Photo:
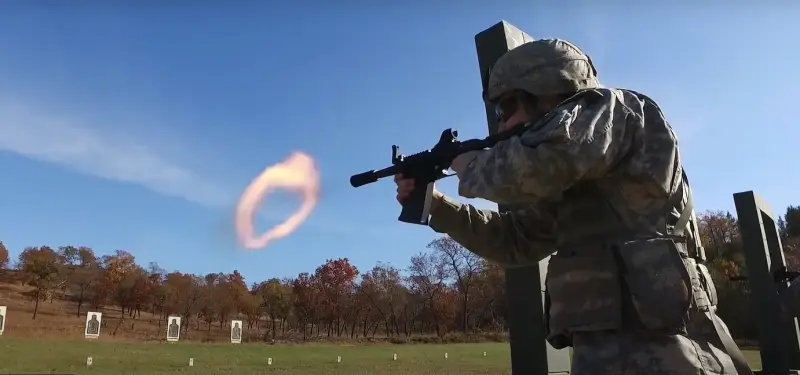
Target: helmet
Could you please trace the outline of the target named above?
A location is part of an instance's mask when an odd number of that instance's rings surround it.
[[[509,51],[500,57],[490,71],[488,82],[484,91],[483,96],[486,102],[494,102],[504,93],[514,90],[521,90],[534,95],[555,95],[571,93],[579,90],[596,88],[600,87],[597,77],[597,72],[590,58],[573,44],[565,40],[553,39],[543,39],[525,43]]]

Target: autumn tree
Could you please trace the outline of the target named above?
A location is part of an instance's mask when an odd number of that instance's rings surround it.
[[[362,292],[363,282],[355,285],[353,292],[349,295],[345,304],[345,321],[349,330],[349,334],[350,338],[355,338],[358,333],[357,333],[356,329],[359,324],[363,323],[363,315],[369,311],[364,306],[366,301]]]
[[[447,275],[446,264],[443,263],[443,259],[432,253],[420,253],[411,257],[411,264],[408,269],[409,275],[409,286],[413,294],[420,296],[422,307],[420,316],[421,322],[421,330],[425,330],[426,326],[434,328],[438,336],[444,335],[446,325],[444,321],[446,317],[450,315],[449,311],[452,307],[441,303],[442,299],[448,296]]]
[[[435,301],[433,306],[432,311],[435,314],[434,319],[436,323],[436,331],[440,336],[457,328],[459,325],[456,319],[458,315],[458,309],[460,294],[458,290],[449,287],[442,290],[443,291]]]
[[[780,218],[779,223],[780,231],[783,236],[790,238],[796,237],[800,237],[800,206],[792,206],[788,206],[784,215]]]
[[[475,314],[475,320],[474,325],[480,327],[489,326],[491,330],[496,331],[501,330],[505,323],[504,317],[507,312],[507,307],[505,289],[505,272],[502,266],[497,264],[487,263],[477,276],[475,282],[475,292],[471,302],[470,308]]]
[[[212,273],[206,275],[203,279],[203,283],[199,286],[201,290],[201,296],[198,304],[199,316],[202,317],[207,325],[207,331],[211,331],[211,325],[216,319],[221,310],[223,305],[227,303],[224,293],[223,275],[218,273]]]
[[[121,250],[116,250],[114,255],[105,255],[101,258],[103,266],[106,271],[106,275],[111,283],[117,283],[122,280],[126,273],[133,271],[139,266],[136,263],[135,258],[131,253]]]
[[[209,340],[227,331],[229,319],[246,319],[251,336],[268,340],[350,335],[404,341],[409,339],[403,336],[436,334],[440,338],[454,331],[494,333],[507,329],[508,307],[503,267],[485,262],[446,236],[428,243],[427,251],[412,256],[408,267],[402,270],[380,262],[363,274],[346,259],[328,259],[311,273],[300,273],[296,278],[280,280],[269,275],[248,285],[240,272],[214,272],[203,276],[179,272],[168,272],[156,264],[139,265],[131,252],[119,251],[99,257],[88,247],[62,246],[55,249],[45,246],[27,248],[20,254],[15,278],[30,285],[35,302],[33,318],[39,313],[39,301],[54,298],[57,291],[76,304],[78,315],[85,312],[87,303],[97,309],[118,309],[120,316],[110,311],[103,323],[118,321],[111,334],[119,329],[134,330],[141,314],[152,313],[152,319],[158,320],[159,336],[163,336],[162,325],[171,314],[183,317],[183,340],[190,328],[205,331]],[[699,238],[706,251],[708,267],[716,285],[719,298],[719,312],[736,338],[754,338],[755,332],[749,300],[749,284],[735,278],[748,275],[737,218],[729,212],[709,211],[698,215]],[[800,208],[791,205],[777,223],[784,247],[787,263],[792,270],[800,268]],[[0,268],[8,266],[8,252],[0,241]],[[131,325],[121,323],[127,318]]]
[[[147,276],[150,293],[150,312],[154,315],[159,314],[163,314],[163,310],[167,295],[164,283],[166,271],[154,262],[150,262],[147,268]]]
[[[737,337],[752,337],[755,333],[755,328],[752,317],[752,312],[749,306],[749,287],[747,282],[734,281],[737,277],[746,276],[746,271],[743,248],[737,220],[730,212],[710,211],[698,215],[698,226],[701,242],[705,249],[707,260],[707,265],[714,281],[718,295],[719,314],[728,324],[733,334]]]
[[[0,241],[0,274],[1,276],[3,271],[7,268],[9,261],[9,253],[6,247],[2,241]]]
[[[362,278],[362,282],[356,286],[356,289],[351,297],[351,305],[350,312],[352,320],[351,323],[351,335],[355,337],[355,324],[361,324],[360,332],[365,337],[370,335],[374,335],[378,328],[378,326],[384,319],[384,314],[376,308],[373,301],[374,297],[370,295],[372,292],[371,288],[373,284],[368,281],[366,283]]]
[[[181,325],[184,333],[188,332],[189,322],[189,317],[197,311],[201,300],[203,290],[202,287],[203,282],[202,278],[194,275],[177,272],[173,272],[166,275],[165,280],[165,284],[167,288],[167,296],[164,311],[163,321],[170,315],[175,314],[179,314],[186,323]]]
[[[376,310],[381,316],[384,322],[385,330],[388,335],[400,335],[399,317],[406,305],[408,299],[407,290],[403,284],[403,280],[399,270],[389,265],[379,263],[371,270],[363,276],[361,285],[362,291]]]
[[[87,247],[79,247],[76,258],[72,264],[73,268],[69,282],[69,288],[72,289],[77,308],[76,314],[80,317],[82,307],[86,299],[87,292],[94,282],[96,282],[102,277],[102,273],[96,257],[93,250]]]
[[[256,288],[256,293],[261,297],[261,301],[260,305],[264,313],[268,316],[270,323],[270,330],[272,339],[275,339],[277,330],[276,326],[276,322],[281,321],[282,326],[291,308],[292,302],[290,298],[290,290],[278,278],[273,278],[269,280],[261,283]]]
[[[241,309],[244,297],[248,292],[244,277],[235,269],[232,273],[226,274],[220,274],[219,287],[218,285],[219,308],[218,315],[221,329],[232,315],[238,314]]]
[[[316,321],[320,311],[319,304],[323,299],[316,276],[305,273],[301,273],[291,282],[293,299],[293,307],[301,329],[304,340],[308,338],[309,334],[313,335]]]
[[[62,295],[65,295],[70,283],[78,262],[79,252],[77,247],[71,246],[60,246],[57,251],[58,259],[60,282],[59,289]]]
[[[444,269],[449,277],[453,278],[460,295],[461,319],[460,326],[463,333],[467,333],[468,329],[469,309],[469,305],[476,279],[480,273],[485,267],[485,261],[459,244],[448,236],[437,238],[426,246],[430,249],[433,249],[439,258],[441,263],[445,265]]]
[[[347,258],[330,260],[316,269],[315,276],[318,283],[319,291],[322,298],[322,305],[325,316],[327,328],[327,335],[330,336],[335,333],[337,336],[341,335],[343,327],[343,315],[348,297],[355,289],[356,278],[359,274],[357,268],[351,264]]]
[[[35,303],[33,315],[33,320],[37,316],[40,300],[46,298],[47,294],[55,286],[59,279],[59,259],[58,255],[52,248],[45,246],[39,247],[30,247],[25,249],[19,256],[19,269],[27,284],[34,287],[34,294]]]
[[[254,284],[249,293],[242,298],[241,302],[240,311],[245,315],[247,323],[248,329],[252,329],[255,327],[258,332],[258,322],[262,318],[261,300],[261,296],[258,294],[257,289],[258,284]]]
[[[110,293],[109,295],[117,305],[124,317],[127,309],[133,309],[135,303],[136,289],[141,287],[141,278],[145,276],[145,272],[140,266],[136,264],[135,257],[127,251],[117,250],[114,255],[106,255],[101,258],[104,271],[104,286]]]
[[[800,268],[800,206],[789,206],[783,216],[779,220],[778,224],[784,249],[787,257],[787,263],[790,263],[790,266],[794,268]]]

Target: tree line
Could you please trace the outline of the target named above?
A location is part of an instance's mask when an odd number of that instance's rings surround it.
[[[145,312],[161,326],[169,316],[182,316],[182,334],[210,332],[214,328],[224,330],[231,319],[242,320],[247,328],[258,332],[261,339],[270,340],[333,338],[387,338],[401,340],[417,337],[441,337],[458,333],[476,336],[503,333],[508,329],[508,309],[503,268],[475,256],[447,236],[430,241],[426,250],[411,257],[409,265],[401,269],[393,265],[379,263],[370,269],[360,270],[346,258],[330,259],[311,272],[304,272],[290,278],[278,278],[248,283],[237,270],[203,275],[164,270],[155,263],[140,266],[131,252],[118,250],[111,254],[99,255],[91,248],[79,246],[42,246],[25,248],[12,265],[5,245],[0,242],[0,265],[5,281],[29,285],[34,320],[38,314],[40,302],[64,299],[74,303],[74,313],[79,316],[87,311],[115,311],[121,316],[110,332],[113,336],[126,320],[136,321]],[[746,273],[737,221],[731,213],[716,211],[699,214],[700,234],[719,295],[719,310],[734,335],[740,339],[754,339],[756,334],[748,299],[750,291],[746,282],[734,281],[735,277]],[[789,206],[778,224],[790,269],[800,269],[800,207]]]

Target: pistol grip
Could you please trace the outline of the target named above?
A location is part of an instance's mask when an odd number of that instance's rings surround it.
[[[434,182],[429,182],[425,180],[415,180],[415,186],[413,192],[402,204],[402,209],[398,220],[402,222],[421,225],[428,225],[429,221],[430,207],[432,198],[432,194],[435,186]]]

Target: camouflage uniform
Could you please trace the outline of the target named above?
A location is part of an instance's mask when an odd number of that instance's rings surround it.
[[[535,95],[554,95],[579,91],[545,116],[525,125],[526,131],[478,155],[459,175],[458,195],[470,198],[480,198],[521,208],[504,213],[478,209],[443,196],[431,212],[430,226],[437,232],[447,234],[468,249],[489,260],[509,266],[533,264],[549,256],[546,308],[548,340],[555,348],[574,347],[572,374],[723,374],[750,373],[745,364],[735,365],[732,356],[741,361],[741,354],[729,338],[726,327],[715,315],[716,295],[711,278],[702,263],[704,256],[699,241],[689,186],[680,161],[676,137],[658,106],[645,96],[629,90],[601,88],[590,59],[571,43],[559,40],[542,40],[524,44],[502,56],[492,70],[484,98],[491,103],[509,90],[523,90]]]

